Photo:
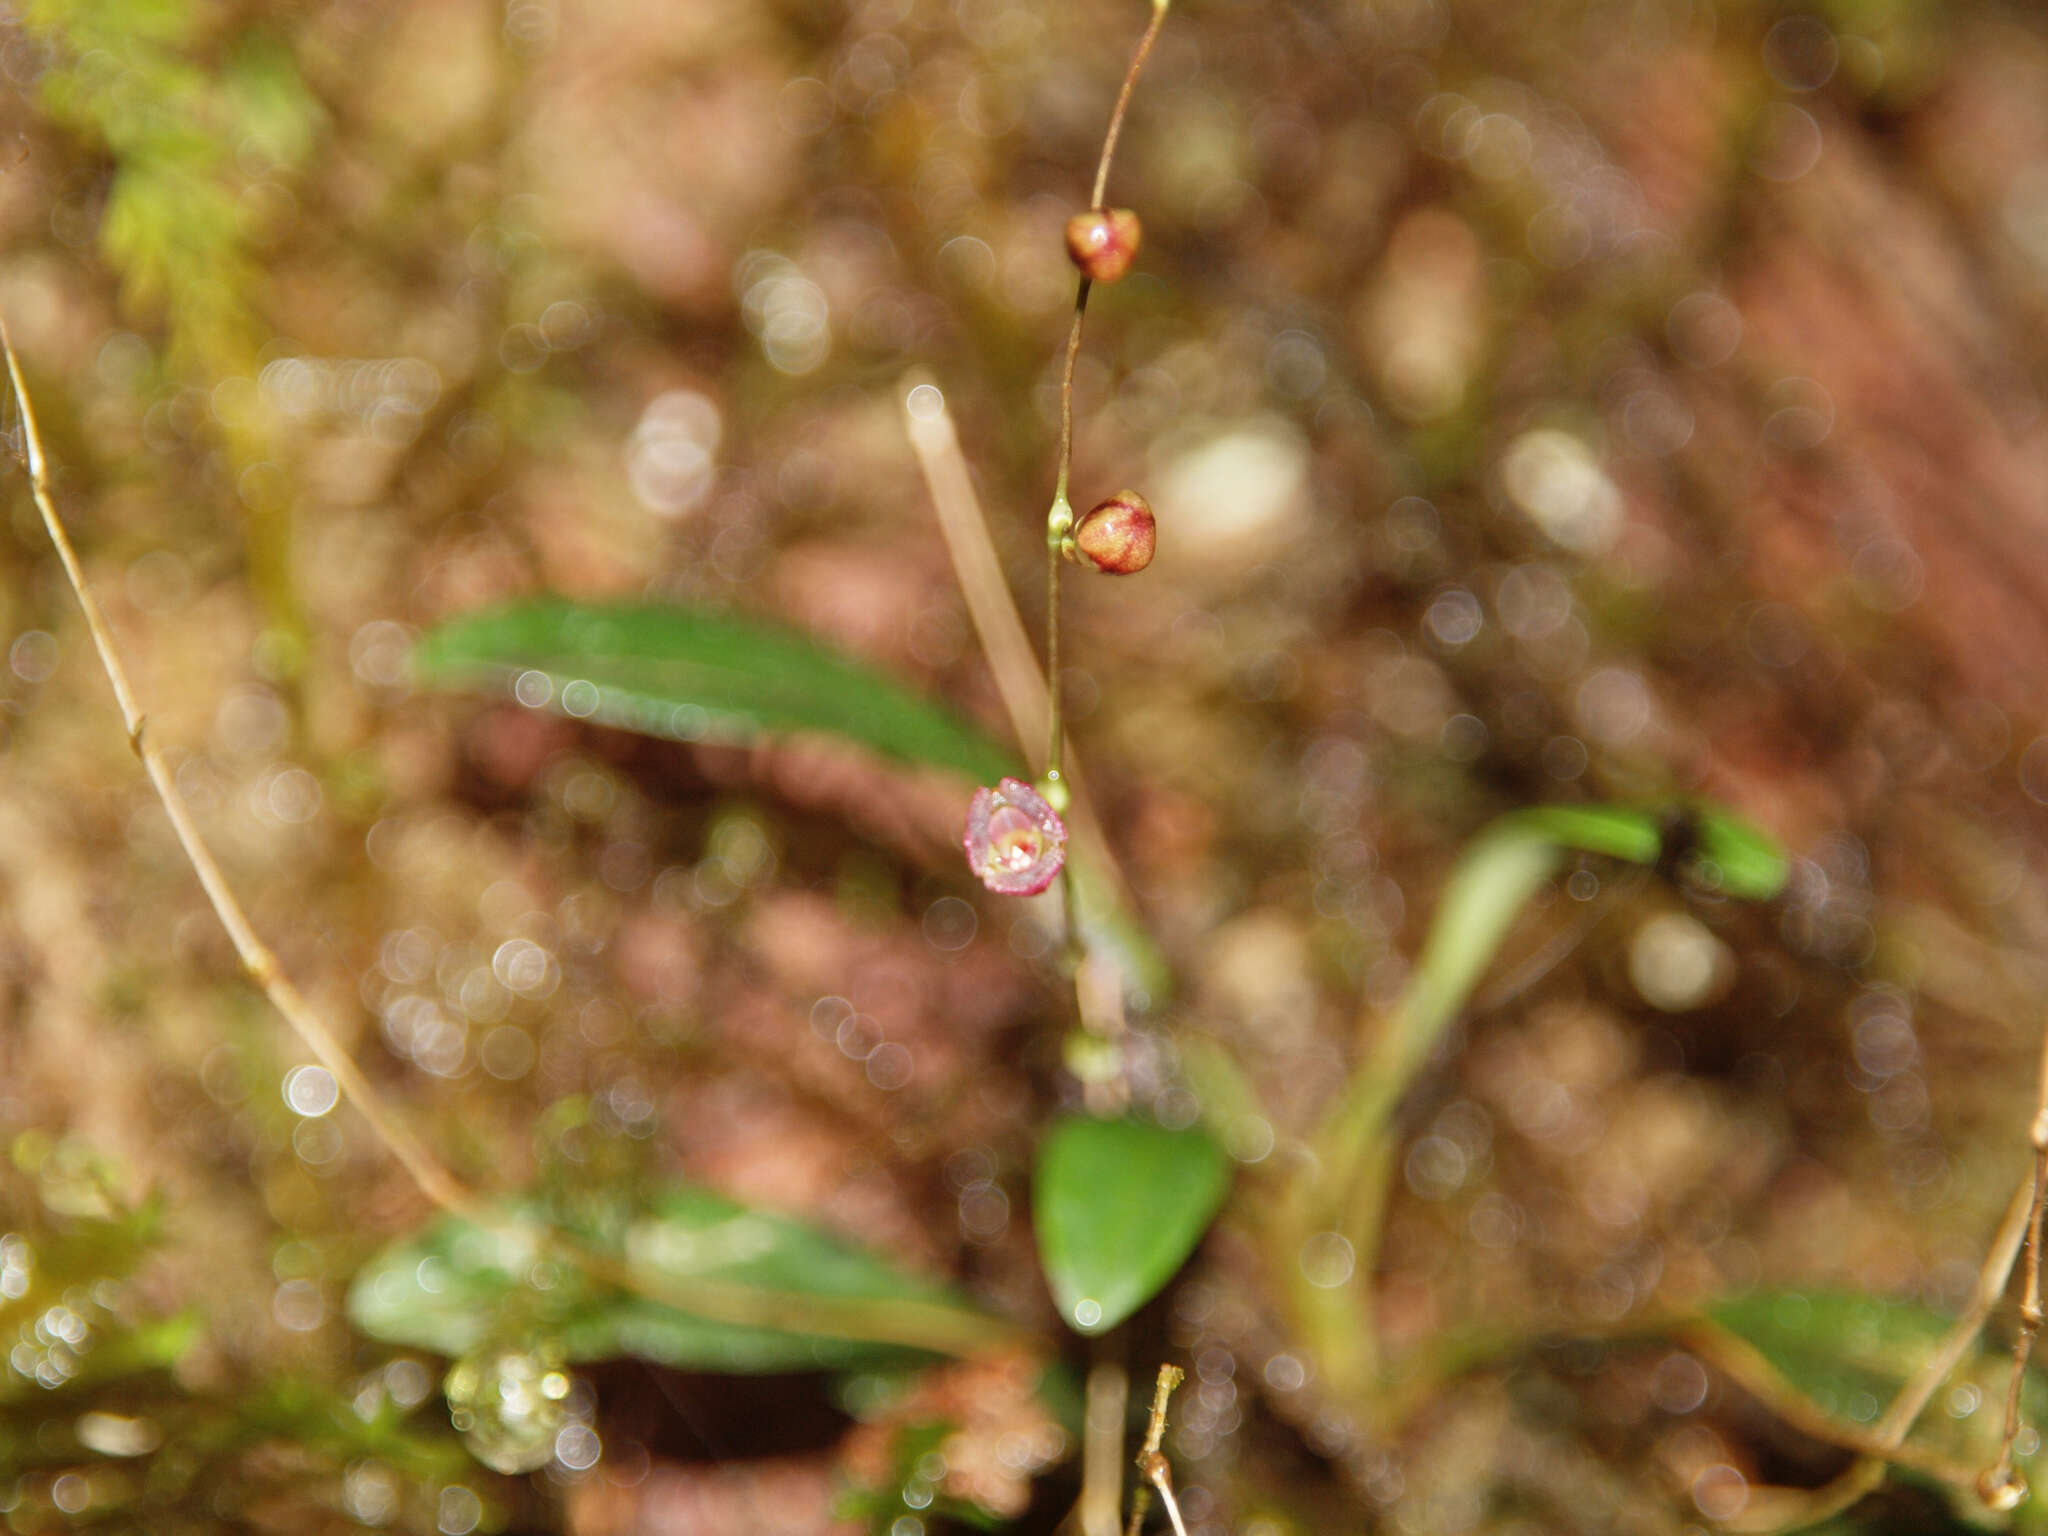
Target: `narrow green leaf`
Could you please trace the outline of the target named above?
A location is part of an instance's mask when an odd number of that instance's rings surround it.
[[[981,784],[1021,771],[1014,757],[956,716],[868,666],[846,659],[789,630],[729,614],[652,605],[586,605],[550,596],[455,619],[424,635],[411,655],[414,678],[427,687],[511,695],[561,713],[632,731],[679,740],[747,743],[769,734],[814,730],[839,734],[893,758],[951,769]]]
[[[1460,1010],[1526,903],[1563,862],[1560,844],[1545,828],[1509,816],[1487,828],[1469,845],[1449,877],[1410,982],[1389,1025],[1388,1046],[1392,1048],[1393,1077],[1406,1084]]]
[[[1700,811],[1698,860],[1706,873],[1718,876],[1719,889],[1742,900],[1770,900],[1780,894],[1790,874],[1790,861],[1781,847],[1768,835],[1731,814],[1710,807]]]
[[[1395,1109],[1467,1001],[1528,901],[1562,864],[1567,851],[1586,852],[1646,865],[1683,852],[1701,878],[1731,896],[1767,900],[1782,888],[1790,863],[1767,835],[1718,808],[1674,813],[1608,806],[1544,806],[1509,812],[1486,826],[1468,845],[1450,875],[1406,988],[1381,1020],[1367,1058],[1353,1074],[1317,1136],[1319,1161],[1300,1175],[1321,1188],[1304,1206],[1349,1236],[1362,1259],[1377,1247],[1378,1200],[1360,1186],[1381,1177],[1390,1157],[1389,1128]],[[1687,829],[1683,847],[1669,846],[1679,828]]]
[[[1229,1165],[1221,1146],[1200,1130],[1173,1131],[1145,1122],[1076,1116],[1061,1120],[1042,1143],[1034,1170],[1033,1201],[1041,1263],[1063,1318],[1084,1335],[1111,1329],[1154,1296],[1177,1272],[1207,1228],[1228,1189]]]
[[[922,1343],[937,1352],[997,1337],[1002,1325],[963,1306],[943,1286],[904,1275],[879,1259],[791,1219],[746,1207],[699,1188],[672,1187],[625,1228],[622,1241],[602,1253],[614,1273],[603,1279],[584,1273],[527,1201],[508,1203],[489,1225],[444,1216],[423,1232],[389,1247],[359,1273],[348,1295],[351,1321],[371,1337],[455,1357],[493,1341],[545,1338],[571,1362],[632,1356],[686,1369],[749,1373],[886,1364]],[[695,1289],[726,1307],[777,1319],[773,1326],[703,1315],[679,1303]]]
[[[1390,1109],[1466,1001],[1527,901],[1561,864],[1566,850],[1578,850],[1650,865],[1665,855],[1667,817],[1641,809],[1595,806],[1545,806],[1509,813],[1492,822],[1469,844],[1447,882],[1410,983],[1388,1019],[1357,1097],[1372,1102],[1359,1112],[1374,1120]],[[1790,864],[1768,836],[1723,810],[1706,809],[1693,816],[1691,841],[1698,860],[1712,863],[1711,875],[1729,895],[1764,900],[1782,888]]]
[[[1718,806],[1674,807],[1661,811],[1609,806],[1544,806],[1510,813],[1491,824],[1495,829],[1513,827],[1543,837],[1562,847],[1648,865],[1680,852],[1699,882],[1740,900],[1767,900],[1779,895],[1791,870],[1788,857],[1771,836]]]
[[[1663,847],[1657,816],[1638,808],[1592,805],[1552,805],[1508,813],[1491,826],[1522,828],[1564,848],[1613,857],[1640,864],[1655,863]]]

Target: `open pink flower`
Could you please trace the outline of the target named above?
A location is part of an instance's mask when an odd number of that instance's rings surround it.
[[[978,787],[970,806],[963,842],[969,867],[988,888],[1001,894],[1034,895],[1044,891],[1063,867],[1066,828],[1051,806],[1029,785],[1013,778],[1003,778],[996,788]]]

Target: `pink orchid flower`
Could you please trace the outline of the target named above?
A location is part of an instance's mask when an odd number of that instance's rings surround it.
[[[1059,816],[1037,791],[1022,781],[1005,777],[996,788],[978,787],[970,806],[963,841],[968,866],[989,889],[1002,894],[1033,895],[1045,891],[1063,867],[1066,830]]]

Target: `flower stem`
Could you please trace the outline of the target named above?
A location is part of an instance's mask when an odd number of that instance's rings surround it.
[[[1074,524],[1069,494],[1073,435],[1073,383],[1091,284],[1085,275],[1080,278],[1062,368],[1060,391],[1060,429],[1055,492],[1047,518],[1048,570],[1048,680],[1050,699],[1046,780],[1063,790],[1063,729],[1059,651],[1060,623],[1060,567],[1063,545]],[[1153,0],[1153,13],[1128,65],[1108,124],[1093,183],[1091,206],[1101,208],[1115,149],[1136,81],[1161,31],[1171,0]],[[1071,883],[1063,884],[1069,899],[1071,927]]]

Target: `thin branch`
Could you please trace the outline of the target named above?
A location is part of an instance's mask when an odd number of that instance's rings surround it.
[[[1904,1442],[1929,1401],[1977,1341],[1991,1313],[2003,1295],[2023,1248],[2029,1257],[2023,1288],[2021,1337],[2015,1342],[2013,1371],[2000,1456],[1973,1484],[1981,1500],[1995,1509],[2011,1509],[2024,1495],[2026,1486],[2011,1463],[2020,1425],[2019,1406],[2026,1362],[2041,1319],[2039,1285],[2044,1186],[2048,1186],[2048,1033],[2044,1033],[2039,1096],[2030,1134],[2035,1153],[2034,1166],[2014,1192],[1980,1271],[1968,1305],[1952,1324],[1939,1345],[1894,1400],[1861,1449],[1863,1455],[1831,1483],[1811,1492],[1810,1503],[1798,1511],[1798,1524],[1824,1518],[1843,1509],[1877,1485],[1887,1462],[1912,1466],[1916,1459],[1902,1454]],[[1964,1486],[1970,1481],[1946,1471],[1943,1479]],[[1819,1437],[1850,1443],[1839,1432]]]
[[[2014,1449],[2023,1421],[2022,1393],[2027,1365],[2043,1320],[2041,1281],[2044,1208],[2048,1208],[2048,1030],[2044,1030],[2035,1115],[2029,1129],[2034,1158],[2029,1214],[2027,1218],[2019,1329],[2014,1341],[2012,1371],[2008,1389],[2003,1436],[1997,1462],[1983,1474],[1978,1486],[1981,1498],[1995,1509],[2010,1510],[2025,1496],[2026,1482],[2014,1467]]]
[[[1126,74],[1111,116],[1093,185],[1091,207],[1102,207],[1112,159],[1136,81],[1160,33],[1170,7],[1170,0],[1153,0],[1154,14],[1137,48]]]
[[[1911,1382],[1900,1393],[1876,1428],[1875,1437],[1880,1445],[1894,1449],[1901,1444],[1935,1392],[1975,1342],[2004,1291],[2028,1230],[2032,1198],[2032,1174],[2015,1191],[1981,1270],[1969,1304]]]
[[[1184,1379],[1184,1372],[1177,1366],[1161,1363],[1150,1409],[1146,1438],[1135,1462],[1150,1487],[1141,1485],[1134,1495],[1126,1536],[1139,1536],[1150,1493],[1156,1489],[1165,1507],[1176,1536],[1188,1536],[1173,1488],[1170,1465],[1162,1450],[1169,1402],[1173,1393]]]

